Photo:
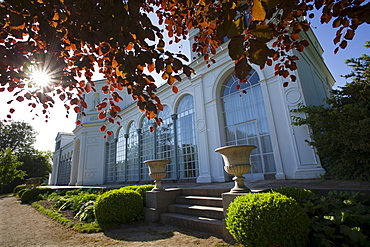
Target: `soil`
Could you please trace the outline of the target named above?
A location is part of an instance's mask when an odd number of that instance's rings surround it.
[[[186,247],[199,246],[209,247],[214,246],[232,246],[221,239],[202,232],[179,228],[158,223],[137,222],[132,224],[125,225],[98,233],[86,234],[88,233],[79,233],[65,227],[47,217],[39,212],[29,204],[22,204],[17,197],[9,196],[0,196],[0,246],[4,247],[45,246],[149,246],[182,246]]]

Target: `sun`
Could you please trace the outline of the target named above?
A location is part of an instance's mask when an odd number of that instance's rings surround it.
[[[41,88],[44,87],[48,86],[51,82],[51,74],[46,71],[42,70],[34,69],[31,74],[31,79],[30,77],[32,84],[34,84],[36,86]]]

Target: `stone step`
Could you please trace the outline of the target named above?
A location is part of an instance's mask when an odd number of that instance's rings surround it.
[[[224,236],[224,232],[225,230],[221,221],[223,220],[204,217],[189,215],[180,214],[174,213],[162,213],[161,216],[161,222],[165,224],[172,225],[178,227],[190,229],[209,233],[215,236],[222,237]]]
[[[182,195],[184,196],[180,196],[176,197],[176,203],[181,204],[198,205],[209,206],[222,207],[222,198],[220,197],[200,196],[188,195]]]
[[[221,207],[206,206],[200,205],[177,204],[176,204],[172,204],[168,206],[168,211],[172,213],[182,214],[210,218],[222,220],[224,218],[223,215],[223,208]]]
[[[187,195],[202,196],[217,197],[221,197],[222,193],[229,192],[231,188],[213,189],[199,189],[183,188],[182,190],[181,188],[182,194],[183,195]]]

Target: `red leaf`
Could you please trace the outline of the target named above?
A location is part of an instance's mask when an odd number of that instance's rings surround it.
[[[106,113],[104,112],[100,112],[98,116],[99,121],[100,120],[106,118]]]
[[[64,101],[66,97],[65,94],[61,94],[59,97],[61,101]]]
[[[113,134],[113,132],[112,131],[108,131],[106,132],[109,136]]]
[[[81,124],[81,120],[77,120],[76,123],[76,125],[80,125]]]
[[[16,110],[12,108],[8,111],[11,113],[14,113],[15,111]]]
[[[150,126],[150,132],[154,132],[155,129],[154,126]]]
[[[5,89],[6,88],[0,88],[0,92],[3,92]]]
[[[286,87],[290,84],[288,82],[284,82],[283,85],[283,87]]]
[[[175,86],[173,86],[172,89],[173,92],[177,94],[178,92],[178,88]]]
[[[296,76],[294,75],[290,75],[290,80],[293,82],[297,81],[296,80]]]
[[[101,132],[104,132],[106,130],[106,126],[104,124],[100,129]]]
[[[91,87],[87,84],[85,87],[85,89],[86,93],[90,93],[91,91]]]
[[[237,86],[236,84],[236,90],[239,90],[241,86],[239,83]]]
[[[345,49],[347,46],[347,41],[346,40],[342,40],[342,41],[339,46],[343,49]]]
[[[15,99],[20,102],[24,101],[24,98],[21,96],[19,96]]]
[[[74,110],[76,113],[80,113],[81,111],[80,107],[76,106],[75,108],[74,106]]]

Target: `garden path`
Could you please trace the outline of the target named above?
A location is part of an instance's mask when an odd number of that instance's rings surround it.
[[[90,234],[78,233],[64,227],[45,216],[28,204],[21,204],[18,198],[9,195],[7,196],[0,196],[0,246],[5,247],[51,246],[130,246],[134,247],[139,246],[164,246],[176,246],[183,247],[202,246],[206,247],[215,246],[228,246],[223,240],[204,233],[181,229],[175,227],[143,222],[127,225],[104,232]]]

